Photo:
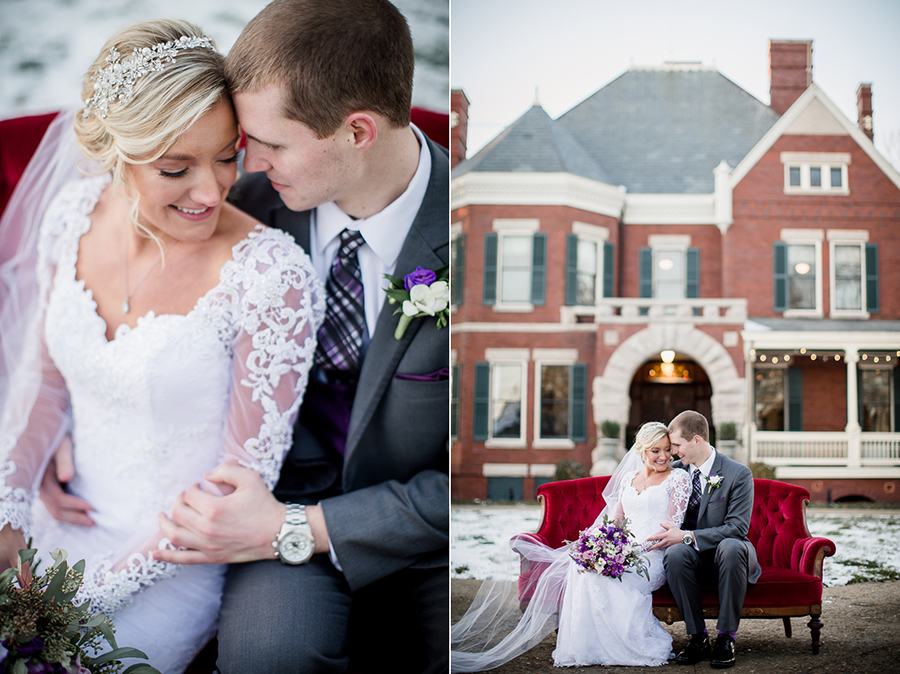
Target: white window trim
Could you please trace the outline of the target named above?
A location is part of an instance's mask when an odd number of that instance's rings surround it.
[[[503,242],[505,236],[532,236],[539,232],[540,220],[532,218],[518,218],[514,219],[493,219],[492,224],[492,230],[498,234],[497,251],[497,276],[496,301],[492,308],[495,313],[529,313],[534,311],[535,307],[531,302],[506,302],[502,300],[503,295],[502,280],[502,260]],[[532,262],[532,274],[533,272],[533,260]]]
[[[605,260],[604,249],[604,245],[609,239],[610,233],[607,227],[589,224],[578,221],[573,221],[571,233],[575,235],[579,238],[577,239],[592,242],[596,245],[596,271],[594,289],[594,305],[574,305],[577,306],[599,306],[603,298],[603,280],[605,271],[604,266]]]
[[[658,255],[661,249],[670,250],[676,250],[681,253],[684,272],[682,292],[682,299],[686,299],[687,293],[687,251],[691,246],[692,240],[690,235],[650,235],[648,238],[648,244],[651,249],[651,281],[653,298],[658,298],[657,288],[658,276],[657,278],[658,260]]]
[[[864,230],[837,230],[828,232],[829,254],[830,308],[830,314],[831,318],[850,319],[869,319],[870,313],[865,309],[868,305],[867,298],[867,277],[865,244],[868,240],[868,232]],[[860,250],[861,266],[861,310],[842,310],[836,308],[836,280],[835,247],[838,245],[858,246]]]
[[[781,152],[780,157],[784,171],[784,195],[816,195],[845,196],[850,195],[848,166],[852,163],[850,153],[819,153]],[[821,168],[822,174],[821,179],[822,185],[816,188],[810,185],[810,168]],[[841,168],[841,185],[837,187],[831,187],[831,168]],[[790,186],[790,172],[790,168],[800,168],[800,186]]]
[[[784,318],[812,317],[817,318],[824,318],[823,298],[822,242],[824,238],[824,229],[782,229],[781,234],[781,241],[788,245],[813,245],[815,249],[814,257],[817,263],[817,270],[815,288],[815,309],[796,309],[786,308],[782,314]],[[789,284],[789,272],[788,274],[788,286]],[[786,291],[789,293],[789,286]]]
[[[484,448],[524,449],[527,445],[527,397],[528,369],[530,354],[530,349],[514,349],[493,348],[485,350],[485,357],[490,366],[488,436]],[[520,438],[493,438],[493,418],[492,414],[494,366],[500,364],[516,364],[521,366]]]
[[[542,366],[566,366],[571,367],[578,362],[578,349],[533,349],[533,354],[535,369],[534,405],[535,413],[533,421],[534,431],[532,446],[536,449],[571,449],[575,448],[575,442],[567,438],[542,438],[540,434],[540,422],[542,371]]]

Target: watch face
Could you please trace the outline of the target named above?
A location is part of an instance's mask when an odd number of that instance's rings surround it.
[[[288,533],[282,538],[278,547],[279,554],[287,563],[298,564],[304,562],[312,556],[314,549],[314,545],[313,541],[309,536],[297,531],[293,531]]]

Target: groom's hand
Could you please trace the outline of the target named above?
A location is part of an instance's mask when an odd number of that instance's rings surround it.
[[[95,524],[89,514],[93,509],[89,503],[66,492],[63,485],[72,480],[75,476],[73,444],[70,435],[66,435],[62,440],[54,456],[44,473],[40,489],[40,496],[50,514],[57,520],[67,523],[89,527]]]
[[[647,550],[664,549],[676,544],[681,544],[685,533],[673,524],[665,523],[660,524],[666,531],[652,535],[647,538],[648,541],[659,541]]]
[[[285,519],[285,506],[276,500],[255,471],[233,464],[225,464],[205,475],[206,479],[220,487],[225,496],[214,495],[204,491],[196,484],[178,496],[170,518],[160,512],[159,519],[161,532],[176,546],[187,550],[157,550],[153,552],[154,559],[181,564],[216,563],[233,563],[275,558],[272,544]]]

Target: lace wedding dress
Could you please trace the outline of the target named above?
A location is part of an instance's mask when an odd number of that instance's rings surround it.
[[[324,313],[323,293],[306,254],[283,232],[260,227],[232,249],[233,257],[222,267],[218,284],[198,300],[188,315],[144,315],[134,329],[122,324],[110,342],[91,293],[75,275],[79,240],[91,227],[90,215],[110,176],[70,182],[48,209],[41,228],[39,278],[45,303],[43,377],[37,403],[17,437],[0,437],[0,526],[10,523],[32,537],[44,561],[57,546],[67,551],[70,563],[86,558],[87,565],[81,597],[114,619],[118,643],[146,651],[150,664],[165,672],[181,672],[215,632],[225,566],[206,565],[182,567],[150,559],[150,550],[171,545],[158,530],[158,512],[169,512],[176,496],[222,462],[236,462],[257,470],[271,489],[277,480],[312,363],[316,331]],[[34,498],[43,472],[61,436],[70,431],[74,441],[76,474],[69,491],[93,504],[95,526],[88,528],[55,522]]]
[[[662,549],[645,553],[650,580],[633,572],[624,573],[620,580],[588,572],[580,573],[575,563],[570,563],[566,578],[566,589],[560,615],[556,649],[553,654],[555,666],[603,665],[654,666],[666,664],[671,652],[672,638],[653,615],[651,592],[665,584]],[[661,523],[666,522],[681,527],[691,489],[687,471],[674,470],[661,484],[648,487],[639,493],[632,484],[636,472],[625,479],[619,507],[636,539],[642,541],[661,530]]]
[[[610,665],[654,666],[666,664],[671,651],[672,638],[653,616],[651,593],[665,582],[662,549],[645,553],[650,580],[632,571],[624,573],[621,581],[590,572],[581,573],[569,556],[567,546],[553,549],[528,539],[513,539],[511,547],[527,559],[527,565],[544,566],[525,613],[520,615],[516,583],[485,581],[467,613],[451,630],[451,671],[456,672],[482,671],[496,667],[524,653],[557,628],[557,646],[552,655],[556,666]],[[616,510],[611,515],[618,519],[626,518],[638,543],[662,530],[661,523],[682,524],[691,489],[687,471],[674,470],[663,482],[638,493],[632,483],[637,471],[624,474]]]

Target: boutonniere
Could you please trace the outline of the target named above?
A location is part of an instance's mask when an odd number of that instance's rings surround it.
[[[449,318],[449,282],[448,275],[449,265],[433,270],[424,269],[419,266],[403,278],[386,274],[385,278],[391,283],[385,290],[389,303],[401,305],[394,313],[401,315],[394,333],[395,340],[400,340],[412,319],[427,316],[437,316],[437,330],[447,325]]]
[[[723,479],[723,475],[712,475],[705,478],[706,480],[708,490],[710,493],[712,492],[721,486]]]

